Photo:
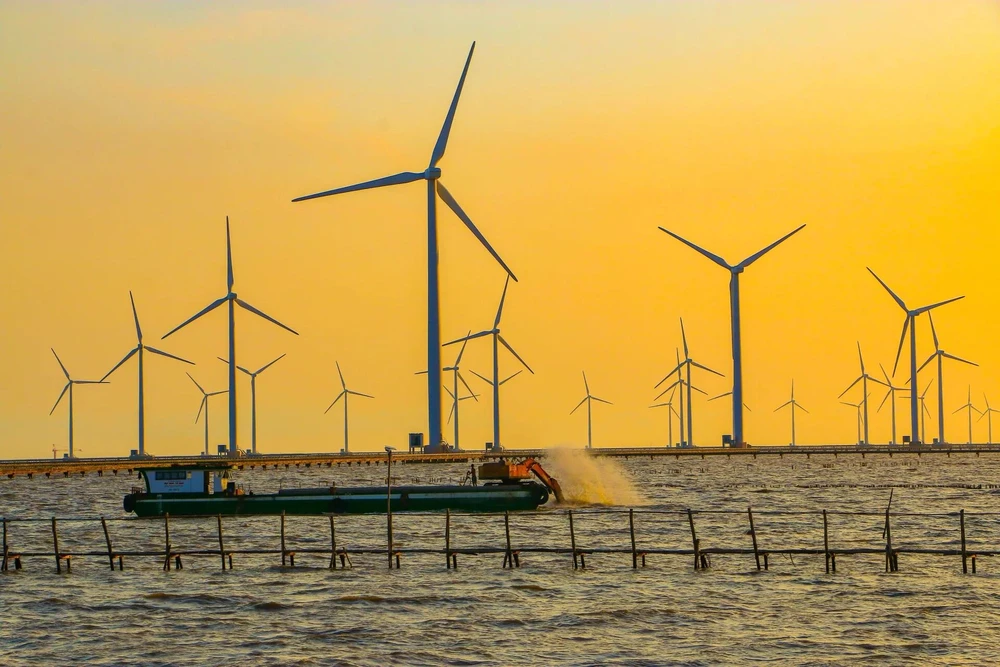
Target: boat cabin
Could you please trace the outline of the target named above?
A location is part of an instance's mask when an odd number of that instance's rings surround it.
[[[209,494],[234,493],[236,485],[231,476],[232,466],[227,464],[205,464],[203,465],[182,465],[138,470],[146,485],[146,494],[195,493]]]

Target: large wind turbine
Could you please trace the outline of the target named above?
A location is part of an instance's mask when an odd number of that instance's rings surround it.
[[[251,422],[252,426],[251,433],[251,453],[256,455],[257,451],[257,432],[256,409],[256,378],[261,373],[286,355],[284,353],[272,361],[255,371],[251,371],[241,366],[237,366],[238,370],[244,373],[250,377],[251,391]],[[221,362],[228,363],[224,358],[218,357]]]
[[[294,202],[344,193],[425,180],[427,197],[428,309],[427,323],[428,331],[428,407],[429,439],[428,448],[433,451],[440,449],[442,443],[441,412],[441,356],[437,216],[436,205],[438,196],[469,229],[512,279],[518,280],[472,221],[440,181],[442,173],[438,163],[444,155],[458,104],[475,46],[473,43],[443,125],[433,149],[428,167],[422,172],[403,172],[390,176],[296,198]]]
[[[227,393],[229,390],[223,390],[212,392],[206,392],[196,380],[187,372],[188,376],[203,395],[195,421],[197,424],[203,409],[206,417],[204,424],[205,441],[204,448],[204,453],[206,456],[210,455],[209,446],[209,397]]]
[[[869,393],[868,386],[869,381],[886,386],[886,383],[870,375],[866,372],[860,345],[860,342],[857,343],[861,373],[861,375],[852,382],[838,397],[839,400],[852,389],[858,382],[862,382],[863,394],[862,402],[864,417],[864,437],[862,441],[859,437],[859,443],[865,445],[869,444],[869,425],[868,402]]]
[[[67,382],[50,412],[50,415],[54,413],[62,398],[68,391],[69,395],[68,402],[68,415],[69,419],[68,432],[68,450],[67,454],[69,458],[74,458],[74,439],[73,400],[73,386],[79,384],[106,384],[105,380],[90,381],[92,380],[76,380],[72,379],[66,368],[58,357],[53,348],[50,348],[66,378]]]
[[[733,371],[732,406],[733,420],[733,446],[742,448],[745,444],[743,433],[743,384],[740,315],[739,277],[745,269],[775,247],[805,227],[804,224],[763,249],[732,266],[719,256],[706,250],[662,227],[658,228],[698,252],[730,272],[731,339],[732,343]]]
[[[971,385],[968,391],[968,396],[967,403],[954,411],[953,415],[963,410],[968,410],[968,444],[972,444],[973,440],[972,431],[972,415],[973,411],[982,415],[983,413],[971,403]]]
[[[946,352],[940,348],[939,342],[933,322],[932,314],[928,312],[928,318],[930,322],[935,351],[917,370],[918,373],[932,361],[937,359],[938,401],[938,428],[939,432],[938,443],[943,444],[946,442],[945,437],[945,421],[943,397],[943,359],[946,358],[975,366],[979,364],[958,357]]]
[[[587,404],[587,412],[588,434],[587,449],[592,449],[592,402],[596,401],[610,405],[613,405],[610,401],[591,395],[585,373],[583,371],[583,378],[585,386],[586,394],[579,404],[570,412],[570,416],[580,407],[585,403]]]
[[[657,388],[664,382],[675,372],[679,374],[682,369],[686,369],[687,401],[687,415],[688,441],[694,446],[693,435],[691,370],[692,366],[715,374],[721,377],[725,377],[722,374],[710,368],[695,361],[690,357],[683,320],[684,319],[680,318],[680,325],[682,336],[683,347],[685,354],[684,359],[678,362],[678,366],[664,377],[654,388]]]
[[[992,413],[1000,412],[1000,409],[992,408],[985,393],[984,394],[984,398],[986,409],[982,413],[977,421],[981,421],[983,417],[986,417],[988,422],[988,439],[987,444],[992,444]]]
[[[651,405],[650,408],[668,407],[668,447],[673,447],[672,430],[673,416],[676,415],[681,421],[681,428],[683,428],[683,419],[679,412],[673,407],[674,392],[672,392],[667,401],[662,403]]]
[[[447,342],[445,346],[451,345],[481,337],[492,336],[493,368],[493,379],[491,383],[493,387],[493,407],[494,447],[501,447],[500,434],[500,415],[499,388],[502,383],[499,379],[498,355],[499,351],[498,344],[502,344],[531,374],[535,373],[503,337],[501,333],[500,325],[505,298],[511,276],[507,276],[493,326],[491,329],[468,335],[462,338]]]
[[[892,297],[897,304],[906,314],[893,372],[894,377],[908,329],[910,327],[910,376],[909,385],[913,391],[910,392],[911,444],[919,443],[918,418],[918,397],[916,392],[917,382],[916,329],[916,317],[935,308],[964,298],[964,296],[956,297],[915,309],[909,309],[901,298],[894,293],[869,267],[869,271]]]
[[[879,365],[885,379],[885,385],[887,388],[887,392],[876,411],[879,412],[887,400],[891,398],[891,436],[890,445],[897,445],[896,436],[896,391],[906,391],[906,387],[897,387],[892,385],[892,381],[881,363]]]
[[[144,344],[133,296],[130,290],[129,294],[137,337],[137,346],[134,348],[103,377],[102,381],[107,379],[110,375],[133,356],[137,354],[138,376],[138,453],[141,458],[145,453],[144,436],[145,432],[144,405],[144,352],[146,351],[193,365],[193,362],[165,352]]]
[[[231,456],[237,453],[237,414],[236,391],[236,373],[237,369],[235,337],[235,306],[238,305],[244,309],[296,335],[297,332],[252,306],[238,297],[233,290],[234,281],[229,220],[227,215],[226,220],[227,263],[227,294],[214,301],[202,310],[165,334],[162,338],[166,338],[224,303],[228,303],[229,383],[229,448]]]
[[[348,426],[348,396],[353,395],[369,398],[374,398],[373,396],[348,389],[338,362],[336,364],[342,388],[342,392],[337,396],[324,413],[325,415],[342,397],[344,400],[344,447],[343,454],[349,453]]]
[[[795,416],[795,411],[798,409],[808,414],[808,410],[803,407],[796,401],[794,391],[794,380],[792,380],[791,389],[791,395],[790,400],[780,406],[773,411],[776,412],[786,407],[790,407],[791,417],[791,440],[790,445],[794,447],[796,443]]]

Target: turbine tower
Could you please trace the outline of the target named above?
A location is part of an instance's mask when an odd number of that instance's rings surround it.
[[[535,373],[502,336],[500,327],[502,312],[509,283],[512,276],[508,275],[504,287],[492,328],[445,343],[447,346],[486,336],[492,336],[493,368],[493,379],[491,383],[493,387],[493,441],[494,447],[501,447],[500,432],[500,409],[499,388],[503,383],[499,381],[498,355],[499,351],[498,344],[502,344],[531,374]]]
[[[195,421],[197,424],[203,409],[206,417],[204,424],[204,453],[206,456],[210,455],[209,446],[209,397],[227,393],[229,390],[223,390],[212,392],[206,392],[196,380],[187,372],[188,376],[202,394],[202,399]]]
[[[69,458],[74,458],[74,449],[73,386],[80,384],[106,384],[105,380],[76,380],[72,379],[69,373],[55,352],[53,348],[50,348],[66,378],[67,382],[50,412],[50,417],[53,413],[68,390],[69,395],[68,402],[68,450],[67,454]]]
[[[678,366],[665,377],[653,388],[657,388],[671,376],[675,371],[679,373],[682,368],[686,370],[687,402],[687,428],[688,440],[693,447],[694,444],[693,435],[691,371],[692,366],[715,374],[721,377],[725,377],[722,374],[710,368],[695,361],[690,357],[683,320],[684,319],[680,318],[680,325],[682,336],[682,342],[685,355],[684,359],[678,362]]]
[[[662,227],[658,228],[730,272],[731,339],[732,343],[733,371],[732,406],[733,420],[733,447],[745,447],[743,431],[743,388],[739,278],[744,270],[775,247],[805,227],[802,225],[765,248],[734,265],[729,264],[719,256],[706,250]]]
[[[801,410],[808,415],[808,411],[796,401],[794,391],[794,380],[792,380],[791,389],[791,395],[790,400],[780,406],[773,411],[776,412],[786,407],[790,407],[791,419],[791,440],[790,444],[792,447],[796,446],[795,413],[796,409]]]
[[[145,428],[144,405],[144,352],[147,351],[151,353],[193,365],[193,362],[165,352],[144,344],[133,296],[131,290],[129,293],[137,337],[137,345],[103,377],[102,382],[106,379],[133,356],[137,354],[138,378],[138,453],[140,457],[145,456]]]
[[[256,378],[261,373],[286,355],[282,354],[277,358],[255,371],[251,371],[241,366],[237,366],[238,370],[244,373],[250,377],[251,389],[251,421],[252,425],[251,434],[251,453],[257,455],[257,431],[256,408]],[[223,357],[217,357],[221,362],[228,363]]]
[[[893,385],[891,379],[880,362],[879,365],[885,379],[885,385],[888,389],[886,394],[876,410],[879,412],[888,399],[891,399],[890,405],[892,413],[891,418],[891,436],[890,445],[897,445],[896,436],[896,391],[906,391],[906,387],[897,387]]]
[[[968,443],[970,446],[973,442],[972,431],[972,415],[973,411],[982,415],[983,413],[971,403],[971,386],[969,387],[967,403],[955,410],[953,414],[956,414],[964,409],[968,411]]]
[[[164,339],[223,304],[228,304],[229,382],[229,450],[231,455],[235,455],[237,451],[237,414],[236,391],[236,373],[237,369],[235,335],[235,309],[236,305],[296,335],[297,332],[257,309],[238,297],[233,290],[234,280],[229,220],[227,215],[226,220],[227,263],[227,294],[216,300],[200,311],[164,335]]]
[[[978,366],[978,364],[958,357],[946,352],[940,348],[939,342],[933,322],[932,314],[928,312],[928,318],[930,322],[935,351],[917,370],[918,373],[932,361],[937,359],[938,401],[938,428],[939,432],[938,441],[942,444],[946,443],[945,436],[945,422],[943,388],[943,359],[946,358],[974,366]]]
[[[868,270],[890,295],[906,315],[893,372],[894,377],[897,368],[908,328],[910,328],[910,375],[909,386],[913,389],[910,393],[911,444],[918,444],[918,397],[915,390],[917,386],[916,335],[916,317],[933,309],[964,298],[964,296],[956,297],[914,309],[909,309],[901,298],[892,291],[869,267]]]
[[[421,180],[426,181],[427,204],[427,278],[428,282],[427,327],[428,409],[429,439],[428,448],[432,451],[439,450],[443,441],[441,423],[441,356],[440,317],[438,263],[437,202],[438,196],[469,229],[512,279],[518,280],[465,212],[440,181],[442,170],[437,165],[444,155],[455,115],[475,46],[473,42],[457,87],[431,155],[428,167],[420,172],[402,172],[394,175],[296,198],[295,202],[373,188],[403,184]]]
[[[866,372],[860,345],[860,342],[857,343],[861,373],[861,375],[852,382],[838,397],[838,399],[843,398],[858,382],[862,382],[863,396],[861,404],[863,406],[864,438],[859,438],[859,444],[869,445],[869,425],[868,402],[869,393],[868,386],[869,381],[886,386],[886,383],[870,375]]]
[[[348,396],[353,395],[369,398],[374,398],[373,396],[348,389],[338,362],[336,362],[337,369],[342,387],[342,391],[324,412],[325,415],[342,397],[344,400],[344,445],[343,454],[349,453],[348,416]]]
[[[678,411],[673,407],[674,392],[671,393],[666,402],[648,406],[652,408],[668,407],[668,447],[673,447],[672,430],[673,416],[676,415],[681,421],[681,428],[683,428],[683,419]]]
[[[588,432],[587,449],[592,449],[592,402],[596,401],[610,405],[613,405],[610,401],[591,395],[586,377],[585,370],[583,376],[586,394],[579,404],[570,412],[570,416],[585,403],[587,403],[587,416]]]
[[[986,405],[986,409],[982,413],[977,421],[981,421],[983,417],[986,417],[988,422],[988,440],[987,444],[992,444],[992,413],[1000,412],[1000,410],[992,408],[985,393],[984,394],[984,400]]]

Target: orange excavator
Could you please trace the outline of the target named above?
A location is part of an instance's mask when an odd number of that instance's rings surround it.
[[[564,499],[562,490],[557,480],[548,474],[536,459],[529,457],[517,463],[513,463],[503,460],[484,463],[479,467],[479,479],[486,480],[498,480],[502,482],[514,482],[529,479],[533,474],[555,497],[557,502],[562,503]]]

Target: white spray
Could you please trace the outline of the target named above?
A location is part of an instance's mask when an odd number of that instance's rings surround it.
[[[644,500],[636,488],[627,472],[620,464],[608,458],[597,458],[590,456],[585,450],[561,447],[548,450],[542,462],[547,472],[558,480],[563,491],[566,502],[574,504],[631,505],[645,504]]]

